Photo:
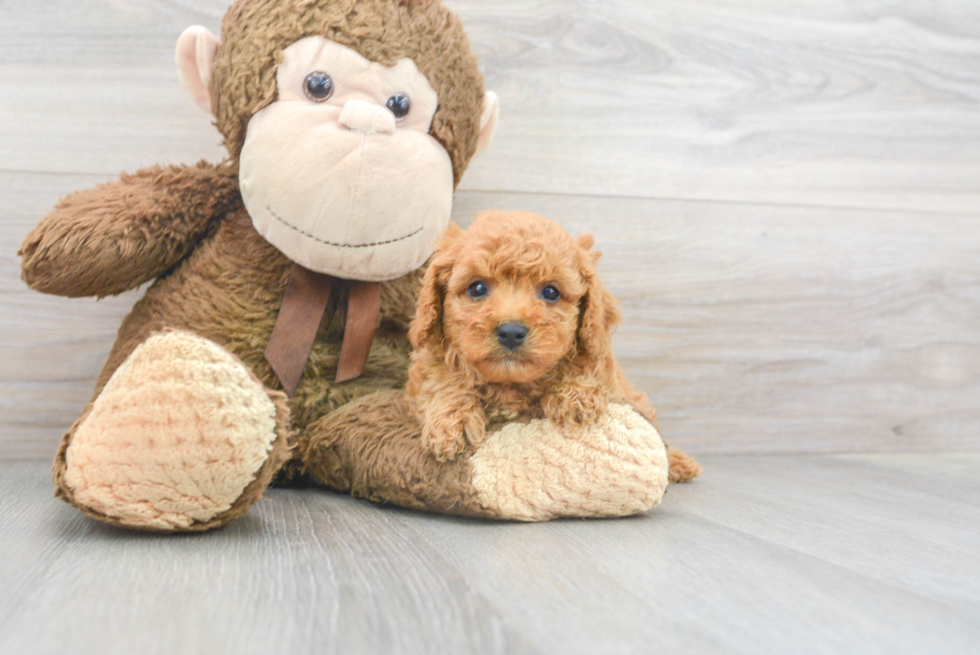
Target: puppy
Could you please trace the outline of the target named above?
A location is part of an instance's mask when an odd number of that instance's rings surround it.
[[[614,299],[595,275],[600,253],[591,250],[594,240],[590,234],[575,239],[554,222],[527,212],[506,213],[494,211],[481,215],[465,233],[454,224],[441,236],[423,282],[409,336],[414,349],[406,392],[421,416],[423,444],[442,462],[482,443],[488,422],[542,416],[562,427],[589,425],[605,412],[610,402],[627,402],[652,423],[657,415],[645,396],[630,386],[616,362],[611,345],[611,331],[621,318]]]

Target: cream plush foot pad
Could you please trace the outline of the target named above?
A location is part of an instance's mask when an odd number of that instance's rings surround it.
[[[138,347],[116,371],[94,404],[91,412],[78,427],[66,452],[65,482],[72,491],[76,503],[135,527],[162,529],[183,528],[196,521],[204,522],[229,509],[266,461],[276,437],[275,406],[263,388],[240,362],[215,343],[189,333],[173,332],[154,336]]]
[[[659,504],[667,487],[669,467],[665,446],[656,430],[629,406],[612,405],[608,414],[596,424],[580,431],[564,433],[548,421],[536,420],[525,425],[512,423],[491,434],[472,457],[473,476],[472,483],[481,505],[508,519],[538,521],[561,517],[621,517],[643,512]]]

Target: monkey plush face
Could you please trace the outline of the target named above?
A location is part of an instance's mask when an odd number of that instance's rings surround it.
[[[411,59],[400,59],[393,68],[371,62],[351,49],[319,36],[306,37],[286,49],[277,73],[278,100],[251,117],[240,161],[240,182],[243,199],[257,230],[290,259],[312,270],[344,278],[378,281],[399,277],[421,266],[432,252],[437,235],[449,224],[453,191],[453,167],[447,152],[429,133],[439,97]]]
[[[421,266],[433,250],[435,238],[449,222],[453,191],[469,161],[490,143],[498,115],[496,95],[483,89],[482,79],[458,18],[436,0],[236,0],[223,21],[223,43],[202,27],[189,28],[178,42],[177,61],[185,85],[201,106],[214,112],[232,157],[238,159],[242,197],[257,230],[290,259],[314,271],[349,279],[380,281],[396,278]]]

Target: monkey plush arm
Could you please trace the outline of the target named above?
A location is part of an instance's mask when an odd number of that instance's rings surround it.
[[[194,166],[151,167],[122,176],[120,180],[73,194],[64,199],[27,236],[19,252],[22,257],[22,277],[29,286],[42,292],[72,297],[116,295],[158,277],[185,258],[195,246],[240,199],[234,170],[202,162]]]

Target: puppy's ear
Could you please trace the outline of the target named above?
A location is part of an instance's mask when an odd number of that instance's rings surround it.
[[[437,240],[435,252],[427,270],[417,299],[415,316],[409,330],[408,336],[414,349],[419,350],[431,343],[438,344],[444,338],[442,326],[443,312],[443,303],[446,285],[455,259],[454,246],[462,231],[456,224],[451,222],[448,228]]]
[[[578,345],[580,352],[586,354],[595,361],[611,350],[611,335],[614,327],[620,322],[621,316],[616,306],[616,301],[599,279],[595,267],[602,252],[588,250],[595,242],[591,234],[579,238],[579,264],[582,276],[588,289],[580,302]]]
[[[436,254],[449,250],[459,237],[463,234],[463,230],[455,223],[451,221],[445,230],[437,239],[435,249]]]

